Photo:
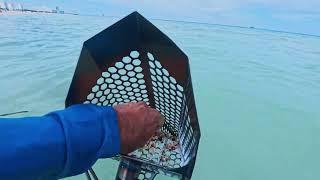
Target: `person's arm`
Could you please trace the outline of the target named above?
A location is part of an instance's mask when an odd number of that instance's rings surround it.
[[[143,102],[137,103],[129,103],[118,105],[114,107],[104,107],[93,105],[78,105],[72,106],[64,110],[53,112],[41,117],[0,119],[0,179],[11,180],[53,180],[83,173],[91,167],[96,162],[98,158],[106,158],[114,156],[120,153],[125,154],[143,146],[151,136],[164,124],[164,119],[158,111],[149,107]]]
[[[96,162],[98,158],[107,158],[117,155],[120,151],[120,135],[116,111],[111,107],[102,107],[94,105],[75,105],[64,110],[53,112],[41,117],[0,119],[0,179],[11,180],[23,180],[56,179],[76,175],[82,173],[91,167]]]

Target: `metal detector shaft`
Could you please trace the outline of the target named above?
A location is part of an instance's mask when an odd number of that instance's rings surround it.
[[[4,114],[0,114],[0,117],[12,115],[23,113],[27,113],[30,111],[19,111],[17,112],[8,113]]]
[[[141,163],[134,161],[128,160],[124,158],[121,158],[121,161],[120,161],[117,173],[115,180],[134,180],[138,178],[141,167]]]

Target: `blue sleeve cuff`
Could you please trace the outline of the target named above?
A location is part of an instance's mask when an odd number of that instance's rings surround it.
[[[108,107],[92,105],[77,105],[69,107],[65,110],[52,113],[57,118],[55,118],[61,125],[64,131],[66,142],[66,159],[64,169],[58,177],[66,177],[80,174],[88,170],[100,158],[106,158],[116,156],[120,151],[120,133],[118,123],[117,114],[113,107]]]
[[[109,158],[119,154],[121,145],[120,142],[121,141],[120,137],[120,133],[118,121],[117,114],[113,107],[108,107],[108,108],[101,106],[100,108],[101,114],[105,129],[105,134],[103,142],[104,142],[101,147],[99,154],[99,158]]]

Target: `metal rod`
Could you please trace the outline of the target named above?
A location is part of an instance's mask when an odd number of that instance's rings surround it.
[[[90,168],[89,171],[93,177],[95,179],[93,180],[98,180],[98,178],[96,174],[92,168]]]
[[[17,114],[23,113],[27,113],[30,111],[19,111],[17,112],[8,113],[4,114],[0,114],[0,116],[3,116],[1,117],[6,116]]]
[[[92,180],[90,175],[88,170],[87,172],[86,170],[85,174],[87,178],[87,180]]]
[[[119,164],[117,174],[115,178],[115,180],[133,180],[137,179],[138,176],[141,168],[141,163],[139,162],[129,160],[125,158],[121,158],[121,160]]]

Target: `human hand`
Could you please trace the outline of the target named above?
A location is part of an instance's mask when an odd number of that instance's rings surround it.
[[[164,123],[164,119],[162,115],[155,109],[149,107],[145,102],[140,102],[136,103],[130,102],[132,103],[127,103],[114,106],[118,116],[118,122],[120,131],[121,141],[121,153],[126,154],[144,146],[147,142],[156,132],[158,130],[162,127]]]

